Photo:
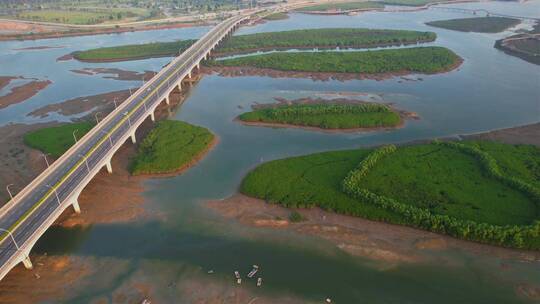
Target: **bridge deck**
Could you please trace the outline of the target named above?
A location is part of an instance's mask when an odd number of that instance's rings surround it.
[[[248,17],[242,15],[229,18],[212,29],[181,55],[177,57],[98,124],[46,170],[19,193],[0,210],[0,228],[3,232],[0,241],[0,279],[4,277],[15,265],[24,260],[37,240],[65,209],[71,205],[85,186],[112,156],[117,149],[134,133],[136,129],[163,100],[202,59],[238,24]]]

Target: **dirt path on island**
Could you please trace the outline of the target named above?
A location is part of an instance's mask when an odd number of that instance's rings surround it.
[[[52,83],[50,80],[43,80],[41,81],[35,80],[30,82],[23,85],[12,88],[10,92],[4,96],[0,96],[0,109],[22,102],[32,97],[38,93]]]

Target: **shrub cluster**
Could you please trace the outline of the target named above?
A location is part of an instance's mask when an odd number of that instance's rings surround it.
[[[446,71],[459,63],[460,57],[450,50],[443,47],[415,47],[411,48],[393,49],[370,51],[338,52],[333,51],[323,52],[280,52],[234,58],[210,62],[211,65],[226,66],[247,66],[257,68],[264,68],[284,71],[346,73],[363,73],[368,74],[402,72],[435,73]]]
[[[342,104],[323,103],[319,104],[301,104],[287,105],[265,108],[241,114],[238,118],[243,121],[289,124],[304,126],[317,127],[327,129],[344,129],[357,128],[380,127],[390,127],[395,126],[400,123],[401,119],[398,113],[389,108],[387,105],[374,103],[356,104]]]
[[[395,146],[386,146],[376,150],[362,160],[357,168],[351,171],[342,184],[344,192],[356,198],[401,215],[406,219],[406,224],[435,232],[444,233],[460,238],[493,244],[521,248],[537,249],[538,245],[527,241],[540,236],[540,220],[528,225],[507,225],[503,226],[458,219],[447,215],[435,214],[426,209],[407,204],[401,203],[393,199],[378,195],[360,187],[360,180],[364,178],[380,159],[396,150]],[[524,182],[514,178],[506,177],[501,174],[496,162],[490,155],[477,148],[453,142],[436,142],[439,144],[458,149],[479,159],[489,174],[498,179],[529,194],[538,202],[538,190]]]
[[[285,106],[268,109],[269,116],[279,117],[284,116],[314,115],[329,114],[365,113],[368,112],[391,112],[388,106],[381,104],[367,103],[365,104],[352,105],[344,104],[325,104],[307,105]]]

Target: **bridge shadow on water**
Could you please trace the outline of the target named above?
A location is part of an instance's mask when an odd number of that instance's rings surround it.
[[[340,303],[395,303],[399,302],[432,303],[481,302],[489,298],[489,303],[515,303],[516,299],[511,286],[501,287],[501,282],[487,280],[489,275],[467,267],[409,264],[383,269],[338,251],[326,252],[285,241],[281,242],[273,240],[232,238],[167,227],[159,222],[149,222],[142,224],[132,223],[100,225],[84,228],[77,227],[71,228],[53,227],[43,236],[34,249],[34,253],[46,253],[50,255],[62,255],[67,254],[100,258],[114,258],[131,262],[135,268],[138,262],[168,263],[200,267],[205,271],[211,269],[218,275],[232,276],[234,270],[245,272],[254,264],[261,265],[261,273],[264,278],[264,292],[277,295],[284,293],[298,296],[319,302],[328,296]]]

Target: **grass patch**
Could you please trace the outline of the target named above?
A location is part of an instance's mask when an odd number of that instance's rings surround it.
[[[316,127],[324,129],[350,129],[357,128],[390,127],[397,126],[401,121],[399,114],[385,105],[370,103],[364,104],[304,104],[286,105],[261,109],[241,114],[238,119],[248,122],[257,122],[283,124],[288,124],[302,126]]]
[[[187,166],[194,161],[205,151],[214,140],[214,136],[210,131],[205,128],[193,125],[180,121],[170,121],[166,120],[157,123],[156,127],[150,131],[139,147],[137,154],[132,161],[130,165],[130,171],[133,175],[144,174],[159,174],[176,172]]]
[[[511,18],[501,17],[476,17],[470,18],[455,19],[427,22],[426,25],[452,30],[466,32],[495,33],[501,32],[507,29],[520,23],[520,20]]]
[[[448,49],[441,47],[414,47],[416,48],[394,49],[373,51],[345,52],[317,52],[295,53],[274,53],[248,56],[211,62],[209,63],[220,66],[246,66],[258,68],[265,68],[286,71],[309,72],[365,73],[369,74],[399,72],[434,73],[447,71],[459,63],[460,57]]]
[[[365,9],[371,9],[384,8],[384,3],[379,2],[366,1],[368,2],[354,2],[336,3],[332,3],[303,7],[296,10],[302,12],[325,11],[343,11]]]
[[[263,19],[271,21],[276,20],[284,20],[289,18],[288,14],[287,13],[279,12],[277,13],[275,13],[268,15],[265,17]]]
[[[426,32],[402,30],[367,29],[345,28],[330,28],[326,29],[309,29],[262,33],[234,36],[223,43],[218,50],[218,52],[228,53],[252,51],[259,49],[275,49],[310,48],[320,47],[325,48],[348,47],[356,48],[371,47],[389,45],[398,45],[429,41],[434,41],[436,38],[436,34],[432,32]]]
[[[49,127],[30,132],[24,135],[23,139],[25,144],[35,149],[37,149],[56,158],[58,158],[74,144],[73,132],[77,130],[75,134],[78,139],[85,135],[95,124],[88,122],[81,122],[79,123],[71,123],[53,127]]]
[[[75,52],[73,55],[76,59],[83,61],[105,61],[109,62],[114,61],[119,61],[158,57],[173,56],[183,51],[191,46],[196,40],[180,40],[182,41],[149,43],[136,45],[128,45],[93,49]]]
[[[62,23],[80,25],[97,24],[107,22],[115,22],[129,18],[142,19],[147,17],[151,14],[149,11],[141,9],[99,8],[85,8],[83,9],[74,9],[66,10],[56,9],[34,10],[23,11],[15,15],[16,19],[47,22]]]
[[[391,208],[384,208],[367,200],[345,194],[342,187],[343,179],[375,150],[365,149],[327,152],[273,161],[261,165],[249,173],[243,181],[240,190],[244,194],[293,208],[320,207],[326,210],[377,220],[410,225],[463,238],[496,244],[524,248],[540,248],[539,226],[535,228],[534,223],[540,219],[540,209],[537,202],[526,193],[490,176],[480,161],[468,153],[453,148],[435,144],[424,144],[402,147],[373,163],[358,184],[361,188],[411,207],[426,209],[446,220],[453,218],[484,230],[485,238],[476,238],[473,233],[467,234],[466,228],[458,233],[441,224],[435,227],[418,225],[408,217]],[[495,159],[504,175],[527,182],[538,182],[538,164],[540,160],[540,150],[533,146],[515,146],[491,142],[470,141],[464,145],[477,147]],[[513,233],[507,233],[500,241],[491,234],[503,229],[511,230],[517,227],[534,227],[518,237],[523,239],[517,242],[507,240]],[[495,232],[489,231],[490,227],[495,227]]]

